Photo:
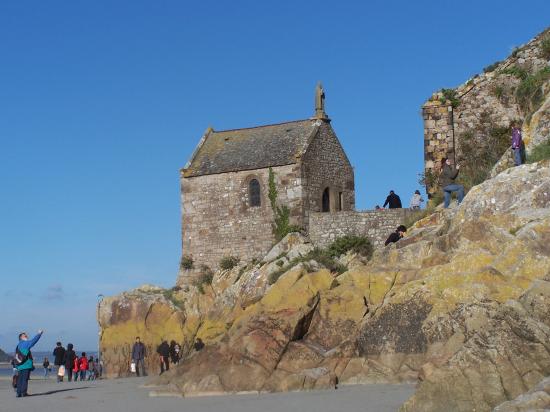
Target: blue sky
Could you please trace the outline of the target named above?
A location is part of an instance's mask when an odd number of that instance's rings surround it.
[[[208,125],[220,130],[306,118],[313,114],[314,85],[321,79],[326,92],[326,109],[355,169],[357,207],[364,210],[382,202],[392,188],[407,202],[416,188],[424,154],[420,105],[438,88],[456,86],[491,63],[507,56],[513,47],[525,43],[549,24],[550,4],[547,0],[505,1],[318,1],[196,1],[5,1],[0,4],[0,211],[1,349],[13,350],[19,330],[47,330],[37,349],[48,350],[57,339],[74,342],[77,349],[93,349],[96,344],[95,304],[97,293],[112,294],[147,283],[171,286],[175,281],[180,251],[179,172]]]

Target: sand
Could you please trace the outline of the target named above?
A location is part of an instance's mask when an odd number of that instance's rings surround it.
[[[70,382],[56,383],[54,377],[44,380],[37,377],[29,382],[29,392],[33,395],[25,398],[17,398],[7,379],[0,380],[0,412],[90,412],[94,411],[117,412],[236,412],[291,412],[295,411],[306,412],[394,412],[414,391],[414,385],[386,385],[382,384],[359,386],[342,386],[336,390],[265,394],[220,396],[186,398],[150,396],[151,388],[141,387],[145,382],[143,378],[130,378],[84,382]]]

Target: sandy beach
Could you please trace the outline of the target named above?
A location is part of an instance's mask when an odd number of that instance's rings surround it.
[[[414,391],[414,385],[388,385],[344,386],[336,390],[284,393],[203,397],[193,398],[159,397],[150,396],[151,388],[141,387],[146,381],[142,378],[130,378],[84,382],[64,382],[58,385],[53,378],[47,380],[37,379],[30,380],[29,391],[33,396],[17,399],[8,379],[0,379],[0,412],[70,412],[74,411],[85,412],[101,411],[118,412],[179,412],[183,411],[198,412],[255,412],[259,411],[268,412],[289,411],[312,412],[356,412],[394,412]]]

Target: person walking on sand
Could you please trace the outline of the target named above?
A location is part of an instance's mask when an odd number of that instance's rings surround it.
[[[410,209],[413,210],[417,210],[421,209],[421,203],[425,202],[424,201],[424,199],[422,198],[419,190],[416,190],[411,199],[410,204]]]
[[[387,204],[390,208],[388,209],[402,208],[402,204],[399,196],[392,190],[390,190],[390,192],[385,201],[383,205],[383,208],[385,208]]]
[[[77,358],[75,351],[73,349],[73,344],[69,343],[65,352],[63,360],[63,364],[67,373],[69,382],[72,380],[73,370],[75,362]]]
[[[168,371],[169,369],[169,354],[170,350],[168,342],[164,339],[157,349],[157,353],[159,354],[160,366],[161,369],[160,374],[164,373],[164,371]]]
[[[34,369],[33,360],[31,349],[38,341],[42,335],[43,331],[39,330],[37,335],[29,341],[28,336],[25,332],[19,334],[19,342],[16,347],[15,354],[15,362],[18,373],[16,396],[19,397],[24,397],[28,396],[28,382],[30,378],[31,371]]]
[[[65,374],[61,375],[60,374],[59,368],[63,365],[63,361],[65,353],[65,348],[63,347],[61,342],[57,342],[56,345],[55,349],[53,351],[54,360],[54,364],[57,368],[57,382],[62,382],[63,380],[64,375]]]
[[[82,352],[81,357],[79,361],[80,381],[82,381],[86,380],[86,377],[89,366],[88,364],[88,360],[85,352]]]
[[[80,366],[80,358],[75,354],[75,359],[73,365],[73,370],[72,368],[74,378],[74,382],[77,382],[79,376]]]
[[[48,377],[49,372],[51,371],[50,364],[50,363],[47,357],[45,357],[43,363],[44,375],[44,379],[47,379]]]
[[[94,360],[93,356],[90,355],[88,359],[88,369],[87,380],[94,380],[95,378],[96,368],[96,364]]]
[[[403,225],[401,225],[397,227],[396,231],[391,233],[387,239],[385,243],[385,247],[386,246],[391,243],[395,243],[399,241],[404,235],[404,234],[407,230],[407,228]]]
[[[451,166],[451,161],[447,158],[443,158],[441,161],[441,170],[440,181],[442,189],[444,193],[444,208],[448,208],[450,204],[451,196],[452,192],[457,192],[457,201],[459,205],[464,197],[464,188],[462,185],[455,183],[455,180],[458,175],[460,167],[459,165]]]
[[[515,121],[512,125],[511,140],[515,166],[519,166],[519,165],[523,164],[522,148],[523,144],[522,135],[521,130]]]
[[[144,365],[144,359],[146,354],[145,352],[145,348],[144,344],[140,341],[140,337],[138,335],[135,339],[135,342],[132,349],[132,360],[135,364],[136,376],[139,377],[140,375],[140,370],[143,376],[147,376]]]

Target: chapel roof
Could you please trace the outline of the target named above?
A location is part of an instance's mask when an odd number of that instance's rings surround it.
[[[322,121],[317,118],[308,119],[248,128],[218,131],[209,128],[204,135],[183,172],[183,177],[189,177],[265,168],[284,165],[295,164],[304,153],[312,138],[316,133]]]

